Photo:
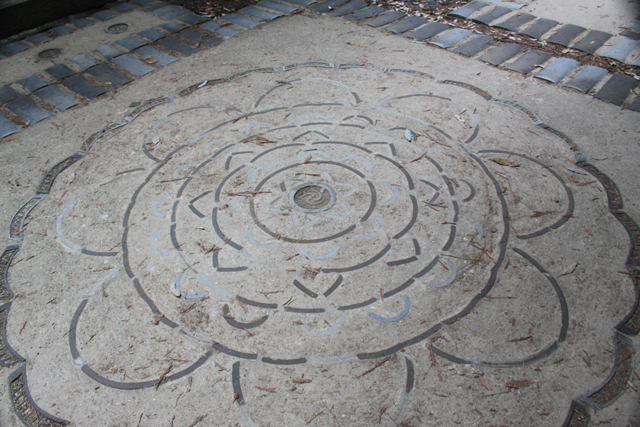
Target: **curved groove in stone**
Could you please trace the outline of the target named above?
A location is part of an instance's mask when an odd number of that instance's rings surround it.
[[[309,253],[302,248],[302,246],[297,246],[296,249],[299,253],[299,254],[304,256],[310,259],[320,260],[321,259],[326,259],[330,258],[334,256],[339,252],[341,245],[337,243],[335,243],[334,249],[333,249],[325,254],[318,255],[312,254]]]
[[[380,316],[374,313],[370,312],[367,313],[370,317],[381,322],[389,323],[398,321],[402,319],[409,313],[410,309],[410,300],[408,296],[404,294],[403,300],[404,298],[404,307],[402,311],[398,315],[390,317],[386,317]]]
[[[405,167],[400,164],[394,160],[380,154],[376,154],[376,157],[378,157],[386,160],[398,168],[404,175],[407,181],[409,187],[409,191],[414,189],[414,184],[413,180],[408,172]]]
[[[294,279],[293,284],[294,286],[305,294],[313,298],[317,298],[318,296],[319,295],[315,293],[307,288],[303,285],[297,280]]]
[[[28,386],[26,365],[15,370],[8,378],[9,394],[15,413],[25,426],[35,426],[32,421],[37,421],[37,426],[60,427],[68,425],[68,421],[56,417],[41,409],[35,402],[29,390]]]
[[[222,345],[222,344],[215,342],[214,341],[213,348],[230,356],[250,360],[254,360],[258,358],[257,354],[250,353],[246,353],[234,350]]]
[[[254,225],[251,225],[247,231],[246,236],[247,236],[247,240],[254,246],[261,248],[273,248],[281,246],[281,243],[276,242],[267,244],[261,243],[255,240],[254,236],[253,238]]]
[[[212,211],[212,224],[216,233],[221,240],[226,244],[230,246],[239,251],[243,249],[243,247],[239,245],[234,242],[223,233],[218,224],[217,219],[217,207],[214,207]]]
[[[412,203],[412,214],[411,218],[409,222],[404,229],[394,236],[393,235],[393,239],[399,239],[403,236],[408,233],[415,224],[418,214],[418,205],[416,197],[412,193],[410,196]]]
[[[32,197],[15,213],[10,222],[9,233],[9,238],[13,240],[22,240],[23,236],[23,232],[24,224],[25,220],[29,214],[41,200],[45,198],[46,194],[36,195]]]
[[[475,219],[468,217],[465,216],[465,219],[475,226],[475,227],[478,232],[478,233],[474,239],[478,240],[482,239],[483,235],[483,229],[481,225]]]
[[[371,196],[370,197],[370,205],[368,209],[364,215],[360,220],[360,222],[366,222],[374,211],[377,202],[377,198],[376,191],[374,184],[371,181],[367,179],[367,183],[369,187]]]
[[[440,282],[429,283],[428,287],[435,288],[441,288],[447,286],[451,284],[455,281],[457,274],[457,269],[455,263],[448,259],[447,262],[450,273],[449,277],[444,281]]]
[[[452,363],[487,367],[500,368],[519,367],[533,363],[547,357],[557,349],[558,345],[558,341],[554,341],[553,343],[536,353],[528,357],[519,360],[499,362],[473,359],[463,359],[452,355],[439,349],[432,344],[431,344],[434,354],[444,358]]]
[[[216,190],[215,195],[215,201],[216,203],[220,201],[220,196],[222,189],[222,188],[231,177],[240,170],[244,168],[245,166],[246,165],[242,165],[235,169],[222,179]]]
[[[384,256],[391,248],[391,244],[388,244],[383,250],[368,260],[356,265],[342,268],[322,269],[322,273],[342,273],[357,270],[372,264]]]
[[[126,125],[126,122],[116,122],[109,125],[100,131],[93,134],[86,139],[81,146],[79,152],[81,154],[87,154],[92,147],[95,142],[106,134],[111,131],[119,128]],[[150,156],[150,154],[144,153]]]
[[[475,189],[472,184],[468,181],[462,178],[457,178],[457,180],[464,182],[469,187],[470,191],[470,195],[461,201],[466,202],[468,202],[472,200],[475,196],[476,192],[475,193]]]
[[[159,105],[166,103],[172,102],[175,98],[170,96],[171,97],[162,97],[149,100],[145,101],[140,105],[133,111],[123,118],[125,121],[130,123],[135,119],[141,114]]]
[[[346,142],[340,141],[317,141],[312,143],[312,145],[321,145],[325,144],[338,145],[343,145],[358,149],[363,151],[369,154],[372,154],[372,151],[366,148],[353,143]],[[367,165],[370,172],[373,168],[373,164],[369,161],[361,157],[357,156],[349,156],[346,158],[351,158],[358,159],[364,161]],[[344,160],[346,159],[341,159]]]
[[[342,306],[338,308],[339,311],[343,311],[355,309],[364,307],[369,305],[372,304],[378,300],[375,298],[371,298],[371,299],[364,301],[360,303],[344,306]]]
[[[407,377],[405,391],[407,394],[411,393],[414,387],[415,379],[415,374],[414,363],[409,355],[405,354],[405,359],[407,370]]]
[[[328,290],[323,293],[324,296],[327,297],[330,295],[339,287],[343,280],[343,276],[341,275],[339,275],[335,282],[334,282]]]
[[[266,315],[252,322],[240,322],[235,320],[228,317],[223,317],[229,326],[239,329],[250,329],[258,327],[265,323],[269,319]]]
[[[7,246],[4,251],[0,257],[0,302],[7,301],[13,297],[13,293],[9,285],[8,278],[8,274],[9,268],[13,259],[21,247],[17,245]]]
[[[244,405],[245,403],[242,392],[241,388],[240,379],[240,363],[239,361],[232,364],[232,384],[234,395],[234,399],[238,405]]]
[[[290,312],[306,314],[321,313],[327,311],[323,308],[303,308],[287,306],[284,306],[285,311]]]
[[[236,298],[239,301],[247,305],[254,306],[254,307],[272,309],[277,309],[277,304],[269,303],[255,302],[257,301],[250,300],[241,296],[237,295]]]
[[[396,185],[390,183],[385,181],[383,181],[380,183],[388,187],[389,187],[392,192],[392,197],[388,200],[381,205],[383,206],[388,206],[393,204],[398,200],[399,196],[399,191]]]
[[[419,278],[431,271],[438,261],[440,257],[439,255],[436,255],[428,265],[423,269],[420,272],[416,273],[413,277],[415,278]]]
[[[11,305],[10,302],[0,306],[0,324],[2,329],[0,339],[0,366],[9,367],[18,363],[22,363],[26,360],[16,352],[10,345],[7,338],[6,330],[8,317]]]
[[[164,194],[155,199],[151,207],[151,211],[155,217],[163,219],[166,218],[166,215],[159,212],[158,210],[158,206],[161,201],[165,199],[170,197],[170,195],[168,194]]]
[[[274,359],[267,357],[263,357],[262,362],[270,364],[281,365],[290,365],[303,364],[307,362],[306,358],[288,359]]]
[[[285,144],[275,147],[266,150],[256,156],[252,159],[251,158],[250,163],[254,163],[259,158],[276,150],[289,147],[303,146],[306,144],[298,143],[293,143],[291,144]]]
[[[589,424],[590,416],[585,407],[580,404],[574,400],[572,402],[566,418],[561,427],[587,427]]]

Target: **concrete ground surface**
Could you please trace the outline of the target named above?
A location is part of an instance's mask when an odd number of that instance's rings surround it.
[[[632,426],[640,424],[638,274],[640,270],[640,201],[637,190],[640,150],[638,113],[591,97],[363,25],[305,10],[244,32],[17,132],[0,143],[2,220],[6,228],[3,268],[0,425],[149,426],[322,426],[326,425],[445,426]],[[83,38],[84,49],[96,49],[106,41]],[[33,73],[15,65],[10,80]]]

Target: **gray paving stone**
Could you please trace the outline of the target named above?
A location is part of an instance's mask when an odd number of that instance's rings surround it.
[[[557,83],[561,80],[570,72],[581,65],[578,61],[568,58],[558,58],[550,64],[545,67],[545,68],[535,75],[535,77],[541,79],[546,80],[553,83]]]
[[[148,45],[137,49],[134,53],[144,59],[149,59],[156,62],[156,64],[163,67],[175,61],[179,60],[179,58],[171,55],[161,50],[154,46]]]
[[[546,33],[557,25],[559,23],[556,21],[544,18],[541,18],[531,26],[523,30],[519,31],[520,34],[526,35],[534,39],[539,39]]]
[[[44,33],[38,33],[27,37],[24,40],[28,42],[32,43],[35,45],[39,45],[52,40],[53,39],[46,34]]]
[[[497,66],[502,63],[513,57],[524,49],[517,45],[509,43],[504,43],[487,52],[478,58],[482,61]]]
[[[186,56],[190,56],[200,51],[202,49],[192,47],[174,37],[169,37],[160,40],[156,43],[160,46],[169,50],[180,53]]]
[[[62,36],[70,34],[74,32],[73,28],[67,25],[61,25],[53,28],[49,31],[53,31],[56,35],[57,36]]]
[[[594,94],[594,97],[611,103],[617,105],[622,105],[625,100],[632,94],[634,89],[638,86],[638,82],[633,77],[623,74],[616,73],[610,78],[598,92]]]
[[[165,33],[155,28],[150,28],[145,30],[144,30],[137,33],[138,36],[146,39],[152,42],[164,37]]]
[[[482,23],[488,25],[492,22],[496,20],[513,11],[514,10],[509,8],[500,6],[497,6],[487,13],[473,19],[474,22]]]
[[[500,28],[506,29],[510,31],[516,31],[520,27],[536,18],[535,16],[530,14],[524,13],[520,13],[515,15],[500,23],[494,25],[495,27]]]
[[[187,10],[182,8],[179,8],[170,13],[166,14],[162,16],[162,19],[167,20],[177,19],[185,15],[191,13]]]
[[[84,71],[85,70],[99,64],[100,62],[91,56],[87,54],[80,54],[70,59],[70,61],[76,65]]]
[[[628,29],[619,34],[623,37],[624,37],[636,40],[640,40],[640,32],[632,31],[634,30],[628,30]]]
[[[144,7],[143,10],[147,12],[152,12],[156,10],[160,9],[169,5],[169,3],[162,1],[158,1],[160,2],[149,4],[150,5]]]
[[[103,10],[93,14],[92,17],[101,21],[105,21],[110,19],[118,15],[118,14],[112,11],[108,10]]]
[[[215,30],[215,32],[221,35],[229,37],[232,37],[242,32],[242,31],[229,26],[224,26]]]
[[[77,73],[64,64],[57,64],[44,70],[50,75],[57,80],[61,80],[72,75]]]
[[[514,2],[512,1],[490,0],[484,0],[486,1],[493,4],[500,6],[507,7],[513,10],[515,10],[520,9],[523,5],[524,4]]]
[[[365,22],[369,26],[376,28],[383,26],[406,16],[403,12],[395,11],[390,11],[371,19]]]
[[[122,14],[122,13],[126,13],[131,11],[135,9],[136,8],[132,5],[127,3],[119,3],[110,8],[112,10]]]
[[[94,51],[99,54],[106,59],[109,60],[122,54],[125,53],[119,49],[113,46],[109,45],[104,45]]]
[[[480,52],[497,43],[493,37],[484,35],[476,35],[469,41],[451,50],[464,55],[470,57],[479,53]]]
[[[288,14],[294,11],[299,9],[299,7],[292,5],[272,0],[263,0],[258,3],[258,7],[259,6],[279,12],[286,14]]]
[[[26,78],[16,81],[16,83],[20,85],[24,88],[30,92],[33,92],[38,89],[48,85],[49,83],[45,80],[34,74]]]
[[[346,17],[346,19],[356,22],[362,21],[378,15],[384,12],[385,10],[382,6],[373,6],[362,10],[360,10]]]
[[[177,34],[180,35],[179,36],[197,45],[207,36],[207,33],[193,28],[189,28]]]
[[[215,36],[210,36],[206,38],[199,45],[204,48],[209,48],[214,46],[222,42],[222,39],[219,38]]]
[[[148,43],[136,37],[132,36],[128,36],[126,37],[116,41],[115,43],[127,50],[130,51],[134,50]]]
[[[12,122],[0,111],[0,138],[3,138],[16,132],[20,131],[21,128]]]
[[[189,25],[196,25],[207,21],[207,19],[203,17],[193,13],[188,13],[175,18]]]
[[[2,46],[2,49],[9,53],[10,54],[14,54],[25,50],[29,48],[30,47],[26,44],[22,42],[18,41],[10,43],[9,43]]]
[[[101,64],[88,70],[87,69],[87,73],[108,85],[114,88],[118,88],[134,80],[133,79],[118,71],[112,67],[106,64]]]
[[[267,20],[272,20],[282,16],[282,13],[269,12],[252,6],[249,6],[237,11],[243,14],[260,19]]]
[[[640,41],[630,39],[626,38],[620,38],[617,42],[606,51],[600,56],[611,58],[621,62],[623,62],[630,53],[636,48],[640,45]]]
[[[136,6],[144,7],[154,2],[154,0],[131,0],[130,4],[131,3],[138,5]]]
[[[3,59],[7,57],[7,55],[3,54],[5,53],[0,52],[0,59]]]
[[[161,18],[167,15],[171,14],[177,10],[184,10],[179,6],[171,4],[169,4],[165,6],[152,11],[153,14]]]
[[[5,85],[6,86],[0,86],[0,104],[5,104],[21,96],[20,94],[10,87]]]
[[[171,21],[158,25],[158,28],[160,28],[172,34],[180,31],[188,27],[189,26],[184,23],[175,20]]]
[[[404,33],[421,25],[427,21],[424,18],[416,16],[409,16],[405,18],[392,24],[384,29],[393,33],[400,34]]]
[[[461,8],[449,13],[449,15],[460,17],[466,19],[474,13],[483,8],[488,6],[490,4],[478,1],[474,1]]]
[[[552,57],[552,54],[532,49],[530,49],[521,56],[516,60],[505,68],[509,70],[518,72],[523,74],[527,74],[531,72],[536,69],[536,66],[541,65]]]
[[[427,43],[438,46],[442,48],[449,48],[457,44],[474,33],[468,30],[459,28],[455,28],[442,34]]]
[[[35,102],[31,99],[25,96],[22,96],[6,104],[6,108],[23,119],[29,124],[37,123],[47,117],[51,116],[52,114],[42,108]]]
[[[579,91],[585,93],[592,89],[602,78],[608,74],[607,70],[593,66],[585,65],[579,73],[563,85],[564,87],[568,87]]]
[[[221,25],[217,20],[213,20],[203,23],[200,27],[208,31],[213,32],[222,26]]]
[[[261,23],[250,18],[240,15],[233,13],[234,14],[227,15],[222,18],[233,24],[241,26],[247,28],[253,28],[261,24]]]
[[[87,27],[96,23],[96,21],[86,18],[79,18],[70,22],[70,24],[78,28],[83,28]]]
[[[63,111],[69,108],[78,104],[78,100],[71,95],[56,86],[48,86],[41,89],[37,90],[34,94],[46,102],[51,105],[59,112]]]
[[[589,53],[593,54],[598,49],[605,44],[606,41],[610,39],[613,35],[609,33],[601,31],[595,30],[591,30],[583,39],[571,47],[578,50]]]
[[[125,54],[113,59],[113,63],[118,66],[135,75],[140,76],[147,74],[156,70],[156,68],[146,64],[141,61],[132,54]]]
[[[328,0],[321,3],[314,5],[311,9],[317,12],[322,13],[327,13],[332,10],[348,2],[348,0]]]
[[[630,65],[639,66],[640,66],[640,56],[631,62],[630,61]]]
[[[347,3],[335,9],[328,12],[329,15],[336,16],[340,17],[355,12],[368,6],[368,4],[363,2],[359,0],[352,0]]]
[[[559,44],[565,47],[569,45],[571,41],[586,30],[586,28],[579,26],[571,24],[566,24],[553,34],[546,40],[547,42]]]
[[[633,102],[627,107],[628,109],[633,111],[640,112],[640,96],[637,96]],[[0,119],[0,137],[2,137],[2,131],[1,133],[2,127],[2,123]]]
[[[312,4],[316,3],[316,0],[281,0],[284,2],[296,5],[303,7],[306,7]]]
[[[431,22],[426,25],[409,34],[404,35],[415,40],[422,41],[430,38],[442,32],[451,28],[450,25],[438,22]]]

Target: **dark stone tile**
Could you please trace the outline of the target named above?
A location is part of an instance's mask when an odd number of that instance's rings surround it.
[[[546,80],[553,83],[557,83],[565,77],[570,72],[581,65],[578,61],[568,58],[558,58],[548,65],[545,68],[535,75],[535,77],[541,79]]]
[[[327,13],[332,10],[348,2],[348,0],[328,0],[321,3],[314,5],[311,9],[317,12],[322,13]]]
[[[113,59],[112,63],[123,69],[135,75],[140,76],[147,74],[156,70],[156,68],[146,64],[141,61],[132,54],[125,54]]]
[[[79,67],[80,69],[85,70],[99,64],[100,62],[91,56],[87,54],[82,54],[70,59],[70,61]]]
[[[638,82],[633,77],[623,74],[616,73],[610,78],[598,92],[594,94],[594,97],[616,105],[622,105],[625,100],[631,95],[633,90],[638,86]]]
[[[50,30],[51,31],[58,36],[62,36],[70,34],[74,32],[73,28],[67,25],[61,25],[55,27]]]
[[[475,55],[493,45],[497,43],[493,37],[484,35],[477,35],[469,41],[451,50],[464,55],[470,57]]]
[[[506,29],[510,31],[516,31],[520,27],[536,18],[535,16],[530,14],[524,13],[519,13],[509,18],[501,23],[494,25],[495,27],[500,28]]]
[[[253,28],[261,24],[261,23],[250,18],[240,15],[233,13],[234,14],[227,15],[222,18],[233,24],[241,26],[247,28]]]
[[[497,66],[502,63],[513,57],[524,49],[517,45],[509,43],[504,43],[487,52],[478,58],[482,61]]]
[[[487,13],[473,19],[474,22],[482,23],[488,25],[492,22],[496,20],[513,11],[513,9],[501,6],[497,6]]]
[[[98,12],[97,12],[92,15],[92,18],[102,21],[105,21],[114,17],[118,14],[114,12],[109,10],[103,10]]]
[[[296,5],[303,7],[306,7],[312,4],[316,3],[316,0],[281,0],[284,2]]]
[[[478,1],[474,1],[461,8],[449,13],[451,15],[456,17],[460,17],[465,19],[477,11],[485,7],[489,6],[490,4]]]
[[[583,27],[570,24],[566,24],[553,34],[545,41],[558,44],[567,47],[573,39],[586,30],[587,29]]]
[[[176,19],[190,13],[187,9],[179,8],[172,12],[164,15],[163,14],[162,19],[169,20]]]
[[[640,96],[638,96],[627,108],[630,110],[638,112],[640,112]],[[1,133],[2,125],[0,121],[0,137],[2,137],[2,131]]]
[[[328,12],[329,15],[340,17],[357,11],[369,5],[359,0],[352,0],[347,3],[335,9]]]
[[[640,45],[640,41],[630,39],[626,38],[620,38],[617,42],[606,51],[600,56],[611,58],[621,62],[623,62],[630,53]]]
[[[407,34],[404,36],[417,40],[422,41],[430,38],[452,27],[450,25],[438,22],[431,22],[426,25],[409,34]]]
[[[252,6],[248,6],[238,11],[239,13],[260,19],[267,20],[272,20],[283,15],[280,13],[269,12]]]
[[[214,46],[222,42],[222,39],[219,38],[215,36],[209,36],[203,40],[200,44],[200,47],[205,48],[209,48]]]
[[[629,29],[625,30],[621,33],[619,34],[623,37],[629,38],[635,40],[640,40],[640,32],[632,31],[634,30],[627,30]]]
[[[3,59],[7,57],[7,55],[3,54],[5,53],[0,52],[0,59]]]
[[[289,4],[287,4],[272,0],[263,0],[258,3],[258,7],[259,6],[279,12],[286,14],[289,14],[294,11],[299,9],[300,7]]]
[[[0,104],[5,104],[21,96],[20,94],[10,87],[5,85],[6,86],[0,86]]]
[[[579,73],[562,86],[568,87],[579,91],[585,93],[592,89],[602,78],[608,74],[607,70],[598,67],[585,65]]]
[[[368,25],[375,28],[381,27],[406,16],[403,12],[395,11],[390,11],[364,22]]]
[[[427,21],[424,18],[416,16],[409,16],[387,27],[384,29],[393,33],[400,34],[404,33],[421,25]]]
[[[213,20],[203,23],[200,27],[208,31],[213,32],[222,26],[221,25],[217,20]]]
[[[77,28],[83,28],[87,27],[96,23],[96,21],[86,18],[79,18],[70,22],[70,24],[71,24]]]
[[[172,34],[180,31],[188,27],[189,26],[181,22],[175,21],[170,21],[165,23],[158,25],[158,28],[160,28]]]
[[[0,111],[0,138],[3,138],[16,132],[20,131],[21,128],[12,122]]]
[[[595,30],[591,30],[583,39],[571,47],[578,50],[589,53],[593,54],[599,48],[604,45],[606,41],[610,39],[613,35],[609,33]]]
[[[148,59],[155,62],[158,65],[163,67],[175,61],[179,60],[179,58],[171,55],[161,50],[154,46],[148,45],[140,48],[134,52],[144,60]]]
[[[137,35],[148,40],[152,42],[164,37],[165,33],[155,28],[151,28],[138,32]]]
[[[132,36],[128,36],[124,38],[116,41],[115,43],[129,51],[135,50],[136,49],[148,43],[144,41],[143,41],[136,37]]]
[[[427,43],[438,46],[442,48],[449,48],[457,44],[474,33],[468,30],[459,28],[455,28],[440,35]]]
[[[387,10],[380,6],[373,6],[362,10],[359,10],[346,18],[355,22],[359,22],[372,17],[377,16]],[[346,8],[349,5],[345,5]]]
[[[156,0],[131,0],[130,3],[132,3],[140,7],[144,7],[147,6],[155,1]]]
[[[540,37],[556,26],[559,22],[545,18],[541,18],[531,26],[526,29],[518,32],[521,34],[526,35],[532,38],[536,39],[540,39]]]
[[[124,53],[123,51],[113,46],[109,45],[104,45],[94,51],[99,54],[106,59],[109,60],[120,55]]]
[[[232,37],[242,32],[242,31],[229,26],[224,26],[215,30],[215,32],[221,35],[229,37]]]
[[[108,85],[114,88],[120,87],[134,80],[133,79],[118,71],[112,67],[106,64],[101,64],[88,70],[87,73],[98,79]]]
[[[126,13],[131,11],[135,9],[136,8],[132,5],[127,3],[119,3],[110,8],[112,9],[111,10],[115,11],[122,14],[122,13]],[[136,3],[140,6],[144,6],[144,5]]]
[[[152,13],[157,16],[162,17],[163,17],[172,13],[176,11],[177,10],[184,10],[179,6],[171,4],[167,4],[166,6],[153,10]]]
[[[47,81],[34,74],[26,78],[16,81],[16,83],[20,85],[24,88],[30,92],[32,92],[49,84]]]
[[[506,67],[505,68],[509,70],[518,72],[523,74],[527,74],[531,72],[536,69],[536,66],[540,65],[548,60],[552,57],[552,54],[532,49],[527,51],[515,61]]]
[[[10,43],[9,43],[2,46],[2,49],[10,54],[14,54],[25,50],[29,48],[30,47],[26,44],[22,42],[18,41]]]
[[[190,28],[185,30],[177,34],[181,37],[197,45],[208,35],[204,32],[196,29]]]
[[[50,75],[56,80],[60,80],[70,76],[77,73],[64,64],[57,64],[44,70],[45,72]]]
[[[207,21],[207,19],[203,17],[193,13],[189,13],[181,15],[177,19],[180,21],[192,26],[195,25],[202,23]]]
[[[160,9],[169,5],[170,4],[164,1],[160,1],[156,3],[152,3],[147,6],[146,6],[142,9],[147,12],[152,12],[156,10]]]
[[[36,34],[35,34],[25,38],[24,40],[28,42],[32,43],[35,45],[39,45],[52,40],[53,39],[46,34],[44,33],[38,33]]]
[[[78,104],[78,100],[71,95],[56,86],[47,86],[35,92],[35,95],[47,103],[51,105],[59,112],[63,111],[69,108]]]
[[[169,38],[162,39],[157,42],[158,45],[169,50],[180,53],[186,56],[190,56],[200,51],[202,49],[192,47],[174,37],[167,37]]]
[[[34,124],[52,115],[52,114],[42,108],[35,102],[32,99],[22,96],[6,104],[6,108],[23,119],[29,124]]]

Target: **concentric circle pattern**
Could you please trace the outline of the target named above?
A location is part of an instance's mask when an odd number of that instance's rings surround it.
[[[79,153],[52,169],[36,196],[15,215],[11,237],[24,239],[24,252],[47,251],[57,261],[55,272],[34,266],[38,280],[55,282],[69,335],[63,352],[44,357],[23,342],[16,348],[34,366],[29,378],[42,378],[57,357],[70,363],[55,379],[69,395],[87,389],[91,399],[101,399],[96,387],[123,389],[157,388],[158,402],[172,406],[177,394],[170,389],[189,384],[185,402],[190,407],[203,401],[192,393],[214,394],[221,416],[255,425],[267,419],[275,425],[328,425],[333,410],[348,415],[351,426],[385,422],[427,425],[425,407],[437,412],[428,396],[444,396],[439,408],[463,403],[470,395],[458,383],[471,384],[487,403],[504,388],[539,403],[532,411],[547,418],[530,423],[529,415],[493,413],[495,425],[556,425],[588,419],[589,409],[605,407],[614,397],[622,358],[632,351],[627,337],[639,329],[633,287],[616,271],[639,264],[635,252],[628,253],[628,237],[614,215],[632,232],[633,223],[616,204],[616,186],[588,162],[570,137],[547,125],[529,109],[464,83],[437,79],[417,71],[380,69],[366,64],[307,63],[245,72],[229,78],[200,82],[173,96],[149,101],[86,140]],[[14,302],[21,315],[42,319],[57,307],[29,307],[29,296]],[[58,416],[86,425],[85,415],[74,412],[70,404],[58,405]],[[352,402],[331,397],[333,388],[358,398]],[[585,352],[590,364],[561,363]],[[281,418],[270,409],[294,401]],[[157,409],[159,416],[170,419],[171,410]],[[9,337],[16,337],[17,320],[11,323]],[[138,397],[150,411],[147,394]],[[499,399],[521,399],[513,392]],[[16,278],[28,272],[17,265]],[[24,233],[26,215],[33,217]]]

